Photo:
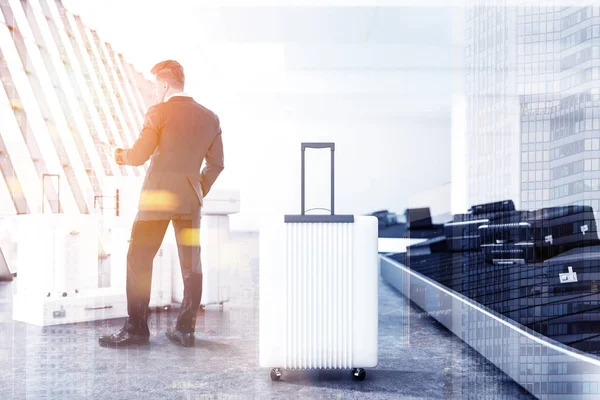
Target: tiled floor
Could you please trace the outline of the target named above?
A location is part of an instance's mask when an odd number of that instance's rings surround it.
[[[254,266],[233,269],[227,273],[232,298],[223,312],[211,307],[200,315],[197,322],[197,340],[194,348],[177,347],[164,337],[164,331],[174,318],[176,311],[153,314],[151,318],[152,338],[149,346],[126,349],[107,349],[98,346],[97,339],[100,334],[120,328],[122,319],[42,328],[12,321],[12,291],[14,283],[0,283],[0,399],[251,399],[255,398],[302,399],[308,398],[329,399],[498,399],[530,398],[519,386],[434,321],[412,306],[385,283],[380,282],[380,359],[378,368],[368,371],[367,381],[359,382],[352,381],[348,372],[285,372],[281,382],[271,382],[268,371],[258,367],[258,321],[257,298],[258,267]]]

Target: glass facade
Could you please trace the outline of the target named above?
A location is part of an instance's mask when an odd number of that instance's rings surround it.
[[[95,212],[95,196],[112,195],[102,193],[102,182],[107,176],[120,175],[142,176],[145,167],[120,167],[102,152],[101,142],[109,142],[122,146],[129,146],[134,142],[142,125],[144,112],[151,104],[151,84],[96,34],[84,25],[79,17],[68,12],[60,1],[38,0],[28,1],[0,0],[0,171],[0,195],[5,200],[0,213],[5,214],[19,214],[45,212],[86,213]]]
[[[466,197],[468,204],[478,204],[507,198],[518,199],[519,194],[518,167],[519,163],[518,120],[519,99],[517,93],[517,41],[516,10],[496,1],[479,1],[467,0],[464,36],[464,88],[466,103],[466,155],[465,160],[467,175],[466,180],[467,192]]]
[[[464,61],[464,88],[467,101],[467,186],[469,205],[510,198],[522,209],[531,210],[552,206],[579,204],[592,206],[597,212],[600,208],[600,193],[597,180],[600,164],[600,31],[600,6],[574,7],[548,6],[548,2],[524,2],[517,7],[504,5],[499,2],[468,0],[465,23]]]
[[[466,0],[463,52],[463,85],[466,108],[464,179],[465,197],[469,206],[512,198],[519,210],[533,211],[543,208],[574,205],[590,206],[588,226],[599,220],[600,200],[600,4],[565,2]],[[592,356],[591,364],[582,363],[579,359],[559,356],[520,337],[511,339],[503,334],[501,325],[451,308],[450,318],[462,320],[455,332],[532,393],[541,398],[596,398],[600,393],[600,386],[591,371],[598,371],[600,348],[600,293],[597,288],[600,277],[600,247],[588,246],[568,251],[540,262],[487,263],[480,253],[443,253],[407,259],[405,255],[393,256],[397,261],[478,304],[544,341],[561,344],[558,348]],[[565,284],[558,280],[570,268],[577,273],[576,281]],[[432,296],[435,300],[419,300],[434,309],[441,296]],[[549,226],[545,220],[534,220],[533,224]],[[529,242],[508,243],[515,248]],[[577,224],[571,221],[567,227],[578,230]],[[418,291],[411,288],[411,295],[419,296]]]
[[[464,37],[464,91],[467,104],[466,147],[466,187],[469,204],[478,204],[512,198],[519,209],[531,211],[549,207],[577,205],[592,207],[587,227],[600,220],[600,5],[581,3],[580,7],[557,2],[526,1],[515,3],[481,0],[467,0]],[[535,332],[541,339],[561,343],[567,350],[593,355],[592,365],[598,366],[600,351],[600,291],[600,246],[588,246],[569,251],[541,262],[488,264],[479,255],[465,253],[432,255],[423,260],[395,257],[402,263],[517,324],[525,331]],[[507,365],[511,361],[520,368],[512,377],[539,398],[585,398],[596,398],[600,393],[597,376],[591,376],[587,366],[576,359],[557,361],[544,357],[543,349],[501,341],[502,336],[488,331],[479,320],[472,321],[463,316],[465,338],[491,357],[500,354],[497,365]],[[577,273],[576,281],[564,285],[558,278],[570,268]],[[504,354],[513,348],[517,354]],[[574,222],[570,228],[578,230]],[[543,226],[545,221],[534,222]]]

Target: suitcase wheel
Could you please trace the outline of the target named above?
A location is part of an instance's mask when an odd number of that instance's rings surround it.
[[[280,369],[278,368],[273,368],[272,370],[271,368],[270,376],[272,381],[279,381],[281,377],[282,374]]]
[[[361,381],[363,381],[366,377],[366,371],[362,368],[354,368],[353,371],[352,375],[354,380]]]

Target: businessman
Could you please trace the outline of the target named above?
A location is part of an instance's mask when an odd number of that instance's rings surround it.
[[[150,296],[153,260],[162,242],[169,223],[173,221],[184,285],[184,295],[176,324],[165,333],[168,338],[186,347],[193,346],[196,317],[200,304],[202,292],[202,269],[200,255],[200,223],[203,200],[224,168],[222,135],[218,117],[184,92],[185,77],[182,66],[177,61],[167,60],[157,64],[152,68],[154,92],[158,102],[147,111],[143,128],[135,144],[129,149],[115,149],[113,154],[118,165],[140,166],[151,159],[142,188],[138,213],[133,224],[127,257],[127,274],[126,283],[128,318],[123,328],[115,333],[99,337],[100,346],[123,346],[148,343],[150,335],[148,325],[148,308]],[[207,163],[200,173],[203,160]]]

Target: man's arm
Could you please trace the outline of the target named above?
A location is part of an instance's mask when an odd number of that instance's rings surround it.
[[[132,147],[131,149],[117,149],[115,153],[115,159],[118,165],[125,165],[138,166],[142,165],[148,160],[155,150],[160,136],[161,124],[161,120],[156,106],[152,106],[146,113],[143,127],[139,137]]]
[[[218,117],[215,116],[217,121],[217,125],[218,133],[209,148],[205,158],[206,164],[201,173],[201,183],[203,196],[206,196],[219,175],[224,168],[224,159],[222,138],[222,134]]]

